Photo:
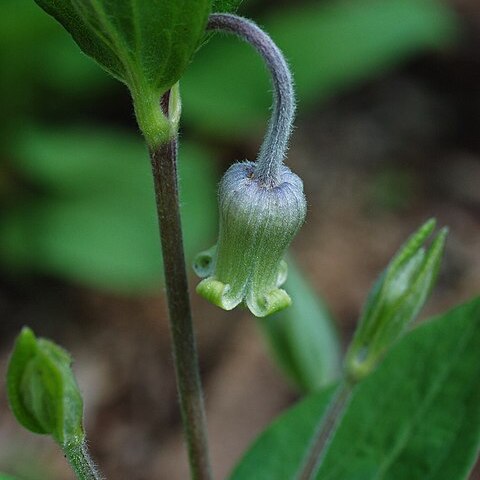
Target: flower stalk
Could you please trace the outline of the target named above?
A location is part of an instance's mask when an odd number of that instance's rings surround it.
[[[289,141],[292,131],[295,114],[295,99],[292,76],[283,54],[267,33],[262,30],[253,21],[231,14],[211,14],[208,21],[207,30],[221,31],[234,34],[254,47],[262,57],[270,73],[274,90],[272,113],[267,131],[256,162],[256,177],[261,181],[270,185],[277,185],[281,180],[281,167],[287,151]]]

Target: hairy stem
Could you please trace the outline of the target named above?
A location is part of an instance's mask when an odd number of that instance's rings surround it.
[[[270,37],[253,22],[247,19],[231,14],[212,14],[209,18],[207,28],[211,30],[217,30],[235,34],[255,48],[263,58],[271,74],[274,90],[274,98],[273,111],[266,136],[259,152],[255,174],[262,181],[271,186],[279,184],[280,170],[285,156],[291,134],[295,111],[295,101],[292,77],[288,66],[282,53]]]
[[[298,476],[297,480],[313,480],[317,473],[328,449],[342,417],[350,400],[353,388],[353,385],[344,381],[337,389],[319,425]]]
[[[78,444],[67,444],[62,446],[64,453],[78,480],[101,480],[102,478],[89,454],[85,442]]]
[[[179,205],[177,170],[177,137],[150,151],[156,197],[156,201],[163,256],[167,296],[175,366],[180,405],[190,464],[192,479],[197,480],[211,480],[211,475],[207,439],[205,413],[192,320],[184,255]],[[162,99],[162,107],[167,115],[170,95],[168,92]]]

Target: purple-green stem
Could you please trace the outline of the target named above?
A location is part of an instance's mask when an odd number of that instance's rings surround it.
[[[192,480],[212,480],[209,458],[205,412],[192,319],[186,270],[180,215],[177,170],[177,135],[166,143],[154,148],[149,148],[155,189],[157,212],[160,230],[172,343],[180,407],[191,472]],[[162,98],[162,109],[168,117],[169,91]]]

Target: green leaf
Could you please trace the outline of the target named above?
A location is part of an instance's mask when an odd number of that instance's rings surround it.
[[[147,152],[141,140],[121,132],[79,128],[54,132],[42,130],[31,131],[20,137],[12,147],[13,154],[17,159],[13,166],[22,177],[41,190],[41,194],[25,199],[0,219],[0,257],[3,263],[15,269],[23,268],[53,273],[90,285],[109,290],[134,293],[158,288],[162,278],[162,265],[152,179]],[[182,141],[179,157],[180,193],[187,256],[191,259],[200,247],[211,241],[216,231],[216,172],[209,153],[191,144]]]
[[[37,4],[61,23],[85,53],[93,58],[115,77],[129,85],[133,89],[137,87],[136,82],[145,83],[156,92],[164,92],[176,83],[184,71],[203,36],[205,25],[211,6],[210,0],[188,0],[180,1],[146,0],[35,0]]]
[[[160,106],[161,96],[169,89],[176,85],[204,37],[205,28],[212,0],[191,0],[175,1],[151,0],[36,0],[37,4],[61,23],[85,53],[93,58],[116,78],[128,85],[131,92],[137,121],[150,149],[154,150],[174,136],[178,129],[178,120],[165,116]],[[179,101],[175,108],[179,112]]]
[[[316,295],[311,286],[302,274],[295,262],[290,258],[288,262],[288,276],[284,287],[292,297],[292,304],[289,308],[262,319],[257,322],[267,341],[274,357],[280,367],[299,389],[305,392],[312,392],[316,391],[337,379],[340,373],[341,357],[341,350],[337,334],[334,327],[334,323],[325,305],[320,298]]]
[[[213,12],[215,13],[220,12],[235,12],[239,7],[242,2],[242,0],[213,0],[212,11]]]
[[[229,477],[230,480],[247,480],[251,479],[260,480],[295,480],[297,472],[305,454],[309,442],[315,431],[317,423],[326,409],[335,389],[332,388],[313,394],[291,408],[272,423],[256,440]]]
[[[478,298],[420,326],[408,334],[392,349],[378,369],[356,387],[350,404],[327,453],[317,478],[319,480],[406,480],[464,480],[475,462],[480,442],[480,303]],[[309,397],[285,413],[262,434],[233,472],[231,480],[254,479],[259,480],[294,479],[311,441],[315,427],[320,420],[332,391],[328,390]]]
[[[9,364],[7,374],[7,389],[10,406],[17,419],[24,427],[33,432],[43,434],[50,434],[60,445],[71,444],[82,444],[84,437],[82,424],[83,418],[83,401],[71,369],[72,360],[67,352],[52,342],[45,339],[37,339],[30,329],[24,327],[17,340]]]
[[[294,75],[300,112],[310,109],[318,102],[367,80],[387,69],[392,68],[416,54],[451,43],[457,28],[457,22],[451,11],[441,2],[430,0],[366,0],[362,1],[340,1],[300,3],[289,8],[282,8],[277,14],[258,20],[286,55]],[[204,49],[200,51],[182,79],[182,94],[184,102],[184,118],[196,126],[212,134],[237,137],[257,133],[266,123],[271,102],[271,91],[264,65],[252,48],[236,39],[216,34]]]
[[[8,475],[0,473],[0,480],[18,480],[15,477]]]

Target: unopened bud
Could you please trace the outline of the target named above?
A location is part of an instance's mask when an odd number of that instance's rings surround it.
[[[299,177],[291,172],[285,165],[281,165],[280,180],[272,186],[255,177],[255,162],[243,162],[232,165],[228,170],[220,183],[219,196],[220,229],[217,247],[201,254],[196,259],[194,268],[199,276],[206,277],[197,287],[197,292],[212,303],[226,310],[230,310],[243,302],[255,316],[262,317],[289,306],[291,302],[289,295],[279,287],[286,281],[287,267],[283,259],[285,252],[304,220],[306,212],[306,203],[303,191],[303,184]]]
[[[429,248],[425,250],[424,243],[436,227],[433,219],[427,222],[414,234],[410,238],[391,261],[389,265],[377,281],[368,298],[362,314],[358,328],[346,356],[346,368],[347,374],[353,381],[357,381],[364,377],[373,370],[385,353],[402,334],[415,318],[424,304],[435,283],[442,257],[447,231],[444,227],[435,238]]]
[[[85,436],[82,425],[83,411],[83,401],[71,368],[71,357],[66,351],[49,340],[36,338],[33,332],[29,328],[24,328],[17,339],[9,364],[7,375],[7,386],[9,402],[12,410],[18,421],[27,429],[36,433],[51,435],[60,445],[73,444],[81,444]]]

